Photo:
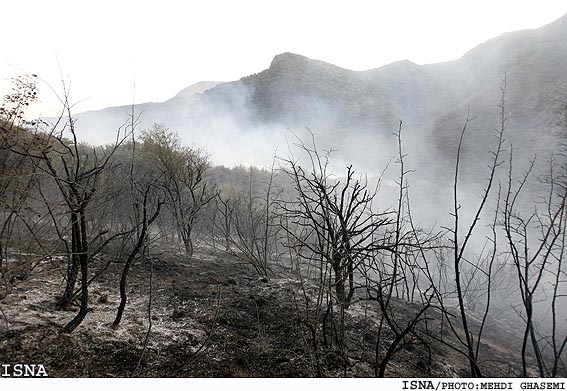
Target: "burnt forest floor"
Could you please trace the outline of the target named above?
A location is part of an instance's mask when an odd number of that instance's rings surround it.
[[[342,350],[335,346],[319,346],[321,354],[315,355],[308,325],[312,316],[305,308],[305,300],[298,280],[281,272],[274,265],[274,276],[268,280],[259,278],[253,271],[224,253],[200,249],[190,261],[174,253],[163,254],[153,260],[133,264],[128,281],[128,300],[122,321],[118,328],[111,328],[120,299],[118,285],[122,265],[113,262],[90,286],[89,313],[81,325],[71,334],[61,334],[62,327],[78,312],[77,304],[64,311],[57,307],[56,302],[64,287],[65,259],[52,258],[41,262],[26,279],[13,278],[8,294],[0,301],[0,362],[5,364],[24,363],[43,364],[51,377],[308,377],[317,375],[317,357],[321,376],[374,377],[376,333],[381,316],[375,302],[357,301],[345,311],[345,342]],[[468,377],[468,363],[464,357],[438,341],[425,344],[421,341],[409,338],[387,367],[386,375],[392,377]],[[513,364],[520,360],[512,351],[517,351],[517,339],[503,324],[493,323],[489,329],[482,347],[484,357],[490,358],[481,363],[488,376],[518,376],[519,368]],[[398,300],[394,305],[400,323],[411,314],[412,305]],[[433,309],[428,315],[427,327],[439,333],[441,316]],[[107,261],[94,259],[90,267],[93,273],[103,268]],[[455,344],[454,337],[446,336],[446,342]],[[393,338],[388,332],[384,338]]]

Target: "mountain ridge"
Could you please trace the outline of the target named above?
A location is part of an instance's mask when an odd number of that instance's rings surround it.
[[[477,119],[470,124],[470,133],[476,135],[464,149],[464,156],[478,163],[485,158],[492,145],[492,133],[498,122],[501,89],[506,78],[506,113],[508,117],[509,140],[520,145],[524,153],[548,153],[555,142],[556,103],[567,80],[562,70],[567,68],[567,14],[541,28],[506,33],[475,46],[459,58],[448,62],[419,65],[406,59],[364,71],[354,71],[298,54],[287,52],[276,55],[268,68],[235,81],[211,85],[207,90],[179,98],[185,89],[167,101],[135,106],[136,111],[142,112],[142,129],[156,122],[178,130],[185,141],[214,151],[224,139],[257,144],[256,152],[260,154],[275,147],[274,134],[290,129],[311,128],[317,135],[317,139],[326,148],[339,148],[346,161],[353,156],[370,167],[380,164],[373,155],[391,153],[393,135],[402,119],[410,147],[415,147],[420,155],[415,164],[433,165],[432,158],[453,158],[459,134],[468,113]],[[116,108],[99,111],[76,115],[85,135],[97,124],[96,128],[117,129]],[[359,144],[377,143],[376,151],[358,151]],[[218,161],[222,163],[223,155],[218,153]],[[388,151],[380,150],[382,144]]]

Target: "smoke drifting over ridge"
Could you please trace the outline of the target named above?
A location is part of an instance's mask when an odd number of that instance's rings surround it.
[[[316,134],[318,142],[339,149],[338,155],[355,156],[369,169],[373,171],[378,155],[387,155],[392,139],[401,119],[404,123],[405,142],[409,150],[413,142],[417,148],[417,153],[410,153],[409,158],[415,157],[417,166],[453,155],[461,128],[469,111],[473,120],[470,125],[471,140],[465,147],[465,155],[483,160],[482,154],[490,149],[493,129],[498,126],[500,92],[503,76],[507,74],[506,109],[509,139],[518,149],[530,145],[535,153],[548,152],[554,140],[553,128],[556,121],[554,106],[558,91],[567,80],[563,73],[561,64],[567,64],[566,17],[540,29],[506,34],[476,47],[460,59],[451,62],[421,66],[405,61],[363,72],[351,71],[298,55],[286,53],[276,56],[268,69],[235,82],[206,85],[204,89],[179,95],[165,102],[135,105],[135,113],[141,114],[140,130],[156,122],[178,131],[185,142],[207,149],[213,156],[213,162],[230,165],[240,163],[269,164],[275,146],[282,143],[286,129],[298,130],[308,126]],[[84,140],[98,144],[112,139],[112,131],[127,119],[130,107],[124,106],[76,115],[78,128]]]
[[[538,155],[534,177],[540,176],[548,170],[547,157],[558,147],[557,102],[567,78],[563,70],[567,65],[567,16],[539,29],[508,33],[479,45],[455,61],[421,66],[405,60],[367,71],[352,71],[295,54],[285,53],[275,56],[268,69],[229,83],[208,83],[186,90],[166,102],[134,105],[134,113],[140,116],[139,132],[157,123],[177,131],[184,143],[207,150],[213,163],[228,165],[247,164],[265,167],[270,165],[275,151],[284,158],[293,133],[304,137],[313,131],[319,150],[333,149],[332,162],[340,174],[348,164],[353,164],[358,172],[368,172],[371,178],[378,176],[397,155],[397,142],[394,134],[403,120],[402,134],[408,169],[412,169],[417,193],[426,199],[440,197],[439,188],[449,196],[457,144],[467,116],[471,118],[463,145],[461,168],[464,186],[474,193],[484,183],[487,162],[494,147],[494,130],[500,127],[500,103],[505,80],[504,110],[506,147],[514,144],[516,172],[525,170],[532,156]],[[100,145],[113,139],[113,132],[127,120],[132,107],[124,106],[76,115],[78,134],[85,141]],[[398,172],[391,166],[384,184],[393,181]]]

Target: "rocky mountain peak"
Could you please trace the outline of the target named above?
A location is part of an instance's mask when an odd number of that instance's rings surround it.
[[[308,58],[304,56],[288,52],[287,52],[276,55],[272,61],[270,67],[271,69],[282,68],[292,68],[305,65],[312,61]]]

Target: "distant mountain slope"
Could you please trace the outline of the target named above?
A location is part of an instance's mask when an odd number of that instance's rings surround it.
[[[296,54],[284,53],[276,56],[268,69],[233,82],[205,84],[198,88],[188,88],[166,102],[137,105],[135,110],[142,113],[142,128],[157,122],[178,130],[187,141],[201,145],[213,153],[214,160],[224,163],[238,162],[238,152],[242,155],[242,163],[250,162],[250,156],[265,154],[252,162],[266,162],[273,152],[274,145],[282,143],[284,129],[310,127],[324,147],[337,147],[345,160],[355,159],[370,167],[384,162],[376,156],[394,154],[392,134],[397,130],[399,120],[403,120],[406,145],[412,153],[413,165],[424,165],[446,171],[446,159],[453,159],[459,134],[468,112],[472,118],[464,150],[465,159],[474,165],[484,161],[493,142],[492,132],[499,124],[499,103],[505,74],[507,79],[506,94],[507,140],[514,143],[517,152],[527,158],[536,152],[543,156],[557,145],[557,101],[566,98],[564,94],[567,77],[567,15],[539,29],[508,33],[479,45],[457,60],[438,64],[420,65],[402,61],[367,71],[352,71]],[[85,133],[84,139],[98,143],[125,120],[129,106],[78,114],[78,127]],[[106,129],[101,133],[96,133],[96,129]]]
[[[154,123],[167,123],[174,120],[185,121],[187,117],[191,117],[194,111],[192,110],[196,95],[201,94],[222,83],[215,81],[205,81],[197,83],[185,88],[172,98],[164,102],[158,103],[151,102],[138,104],[134,104],[134,111],[136,115],[140,115],[141,120],[140,129],[144,129],[150,126]],[[76,122],[76,127],[81,140],[87,142],[97,145],[102,145],[114,141],[116,130],[127,121],[132,111],[132,105],[124,105],[80,113],[74,115]]]

